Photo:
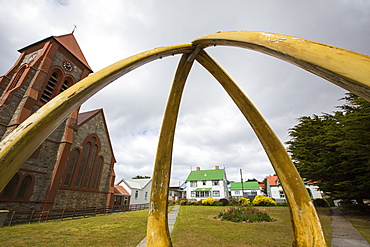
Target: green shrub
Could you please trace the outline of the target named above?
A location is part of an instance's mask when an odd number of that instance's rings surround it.
[[[241,197],[238,201],[241,206],[247,206],[251,204],[249,199]]]
[[[181,200],[179,204],[182,205],[186,205],[187,203],[187,201],[185,200]]]
[[[238,201],[234,199],[232,199],[229,201],[229,205],[235,206],[239,205]]]
[[[317,198],[319,199],[314,199],[313,202],[314,206],[317,207],[329,207],[330,205],[325,199]]]
[[[214,219],[218,219],[223,220],[234,222],[261,222],[263,221],[270,222],[275,220],[272,218],[264,211],[250,207],[231,207],[221,212],[220,212],[218,216],[214,217]]]
[[[190,205],[194,206],[198,205],[198,202],[197,201],[191,201],[187,204]]]
[[[223,203],[223,206],[225,206],[229,205],[229,201],[227,199],[223,198],[218,201]]]
[[[224,206],[223,202],[219,201],[217,201],[212,205],[215,206]]]
[[[205,205],[210,205],[210,206],[214,204],[215,203],[215,199],[211,197],[207,197],[206,199],[202,200],[202,204]]]
[[[263,196],[264,195],[257,195],[254,199],[252,203],[254,204],[252,205],[261,206],[276,206],[277,204],[272,198]]]

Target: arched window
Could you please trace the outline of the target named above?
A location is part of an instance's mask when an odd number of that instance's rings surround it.
[[[86,188],[88,187],[92,171],[95,161],[96,153],[97,155],[98,146],[95,144],[92,149],[92,151],[90,157],[89,163],[87,168],[86,173],[83,184],[83,187]]]
[[[29,175],[28,175],[24,177],[22,181],[17,194],[16,199],[25,199],[30,189],[30,186],[32,181],[32,177]]]
[[[25,65],[21,67],[11,81],[7,89],[7,91],[9,91],[15,88],[17,85],[24,72],[26,68],[26,65]]]
[[[100,177],[101,169],[103,162],[103,158],[101,157],[99,157],[97,164],[95,168],[95,169],[93,177],[92,189],[96,189],[98,185],[98,182]]]
[[[71,186],[72,182],[75,188],[94,189],[98,189],[101,173],[103,162],[103,157],[99,156],[100,146],[100,142],[96,135],[90,135],[85,139],[82,151],[81,152],[82,155],[73,154],[70,159],[70,163],[68,168],[64,182],[64,186]]]
[[[72,181],[73,173],[75,170],[76,165],[80,154],[80,150],[76,148],[72,153],[72,155],[70,159],[69,165],[65,179],[64,184],[66,186],[70,186]]]
[[[54,72],[50,77],[45,88],[43,93],[40,99],[41,102],[46,103],[53,97],[54,90],[58,82],[59,77],[57,72]]]
[[[2,193],[0,193],[0,200],[28,200],[31,195],[34,179],[32,175],[26,174],[24,176],[19,172],[18,172],[12,178],[4,189]]]
[[[91,147],[91,143],[89,142],[88,141],[85,145],[83,150],[83,154],[81,162],[79,166],[79,169],[77,174],[77,178],[75,183],[75,187],[80,187],[82,178],[84,173],[85,167],[88,161],[89,157],[89,155]]]
[[[15,174],[11,180],[8,183],[1,194],[0,193],[0,198],[7,199],[11,199],[13,196],[15,190],[17,186],[19,179],[19,175],[17,174]]]

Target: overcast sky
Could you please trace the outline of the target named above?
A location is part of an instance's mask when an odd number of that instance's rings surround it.
[[[271,0],[257,1],[243,1],[191,0],[186,1],[166,0],[149,1],[101,0],[0,0],[0,74],[4,74],[15,62],[19,55],[17,50],[52,35],[57,36],[69,33],[77,26],[74,34],[87,60],[95,72],[117,61],[140,52],[162,46],[189,43],[195,38],[220,31],[262,31],[289,35],[312,40],[370,55],[370,0],[282,1]],[[262,182],[264,177],[275,173],[263,149],[249,125],[232,101],[208,72],[195,62],[184,92],[175,138],[172,171],[172,180],[185,180],[190,172],[198,166],[202,169],[225,168],[229,180],[240,181],[239,169],[243,169],[243,180],[255,178]],[[103,107],[117,162],[115,168],[117,179],[128,178],[138,175],[151,176],[163,114],[173,78],[180,56],[175,56],[162,59],[143,66],[120,78],[95,95],[81,107],[83,112]],[[333,112],[346,91],[304,70],[272,57],[244,49],[232,47],[213,47],[206,49],[225,69],[254,103],[283,142],[288,140],[288,129],[297,124],[297,117]]]

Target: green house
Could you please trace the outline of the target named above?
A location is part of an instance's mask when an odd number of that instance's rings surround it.
[[[217,165],[214,170],[202,170],[198,166],[195,171],[191,171],[186,180],[186,198],[191,199],[202,200],[208,197],[212,197],[217,200],[224,198],[228,199],[229,197],[227,186],[228,184],[225,169],[220,169]]]
[[[230,185],[230,190],[231,196],[233,199],[237,199],[241,197],[247,198],[252,197],[257,195],[262,194],[260,188],[258,181],[248,181],[244,182],[231,182]]]

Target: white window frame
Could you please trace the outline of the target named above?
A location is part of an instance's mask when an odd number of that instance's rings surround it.
[[[214,190],[216,191],[212,191],[213,198],[214,197],[220,197],[220,191],[218,190]]]
[[[280,199],[281,198],[285,198],[285,195],[283,190],[279,190]]]

